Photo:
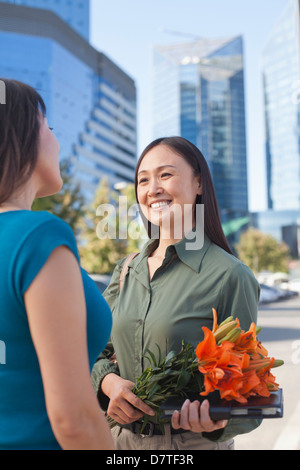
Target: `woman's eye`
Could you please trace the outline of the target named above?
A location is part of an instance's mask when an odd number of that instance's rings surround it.
[[[160,177],[167,177],[172,175],[168,173],[164,173],[160,175],[162,176]]]
[[[139,183],[140,184],[141,184],[147,181],[147,180],[148,179],[144,178],[140,180]]]

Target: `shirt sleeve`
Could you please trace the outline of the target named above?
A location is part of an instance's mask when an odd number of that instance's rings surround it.
[[[257,319],[258,305],[260,290],[259,284],[252,272],[247,266],[242,263],[238,263],[235,267],[228,272],[224,277],[220,298],[220,300],[217,311],[219,324],[229,316],[237,317],[240,320],[241,328],[247,331],[252,322],[256,323]]]
[[[23,242],[19,247],[15,255],[12,265],[12,276],[15,292],[20,301],[23,302],[23,296],[48,259],[53,250],[60,246],[65,246],[70,249],[79,262],[79,257],[75,238],[71,229],[65,222],[57,218],[45,222],[34,228],[25,238]]]
[[[235,418],[230,420],[229,419],[227,426],[223,429],[211,432],[212,433],[202,433],[202,436],[207,439],[212,441],[225,442],[230,440],[239,435],[248,433],[259,427],[263,420],[251,419],[241,419]]]
[[[106,411],[108,407],[109,402],[109,398],[103,393],[101,387],[101,383],[105,376],[111,373],[118,375],[120,375],[119,370],[116,359],[114,355],[114,349],[111,340],[103,351],[99,356],[93,368],[91,377],[94,390],[96,394],[100,405],[103,410]]]
[[[122,260],[117,263],[115,268],[110,282],[108,286],[104,292],[103,295],[109,305],[112,312],[120,292],[120,278],[123,264],[125,260],[126,259]]]

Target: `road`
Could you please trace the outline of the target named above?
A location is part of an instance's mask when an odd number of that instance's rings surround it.
[[[289,300],[261,306],[259,310],[258,323],[263,329],[259,336],[259,338],[268,351],[269,356],[284,360],[285,364],[281,367],[273,370],[277,382],[283,390],[284,398],[284,417],[279,419],[268,419],[264,420],[260,427],[248,434],[235,437],[235,444],[236,450],[300,450],[300,296]]]

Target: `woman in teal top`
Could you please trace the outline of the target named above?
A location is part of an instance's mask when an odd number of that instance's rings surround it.
[[[6,88],[6,105],[0,105],[0,322],[0,340],[5,349],[4,361],[0,356],[0,450],[21,449],[75,449],[113,449],[112,438],[103,413],[98,406],[90,378],[90,372],[97,356],[105,346],[110,335],[112,320],[110,309],[94,283],[80,267],[76,243],[71,230],[63,221],[46,212],[31,212],[31,205],[35,198],[53,194],[60,190],[62,183],[59,167],[59,145],[45,118],[45,106],[40,96],[30,87],[14,80],[3,80]]]

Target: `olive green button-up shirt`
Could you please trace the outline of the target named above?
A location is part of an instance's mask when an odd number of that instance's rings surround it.
[[[113,274],[111,282],[104,294],[113,314],[113,325],[110,343],[100,356],[93,370],[92,379],[102,407],[106,407],[100,388],[101,380],[109,373],[115,373],[128,380],[135,382],[137,377],[150,365],[144,357],[145,351],[149,348],[155,355],[159,344],[162,355],[167,355],[170,350],[180,352],[182,340],[195,346],[204,338],[202,326],[212,329],[213,323],[212,307],[218,311],[218,324],[231,315],[239,318],[242,328],[247,330],[251,323],[257,321],[257,311],[259,295],[259,285],[250,269],[237,259],[213,243],[205,236],[203,248],[196,251],[186,250],[186,239],[168,247],[162,265],[156,270],[150,282],[147,259],[157,246],[157,241],[150,240],[144,247],[142,251],[130,264],[121,293],[119,283],[121,272],[125,259],[118,262]],[[114,351],[116,354],[118,365],[108,359]]]

